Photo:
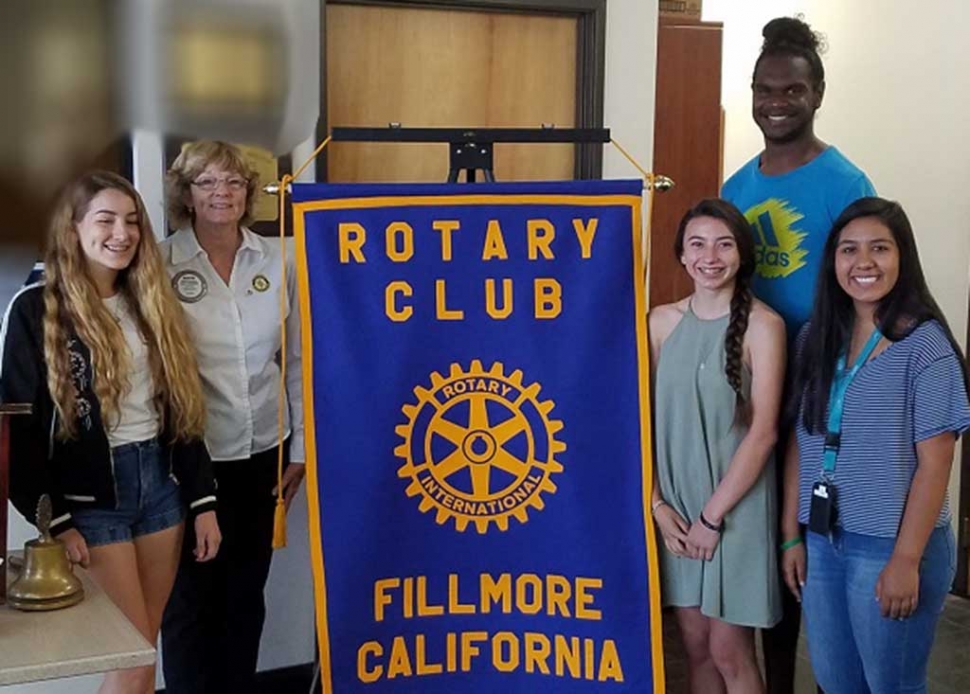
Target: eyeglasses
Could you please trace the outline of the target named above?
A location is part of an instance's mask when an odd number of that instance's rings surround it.
[[[248,183],[247,179],[241,177],[219,178],[205,176],[191,182],[191,185],[195,186],[201,190],[208,192],[215,191],[220,184],[224,183],[231,191],[238,192],[246,189]]]

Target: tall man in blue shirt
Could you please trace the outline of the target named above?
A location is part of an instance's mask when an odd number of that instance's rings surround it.
[[[764,43],[754,68],[752,115],[764,137],[764,150],[738,170],[723,186],[722,195],[745,213],[755,237],[758,265],[751,289],[784,318],[790,343],[810,316],[823,247],[835,219],[847,205],[861,197],[876,195],[870,180],[837,149],[820,140],[814,133],[814,116],[821,105],[825,89],[824,70],[819,54],[819,37],[807,24],[795,18],[776,18],[763,28]],[[777,627],[763,632],[768,694],[792,694],[794,685],[794,669],[800,621],[800,606],[786,590],[783,620]],[[778,446],[779,464],[784,448]],[[779,485],[785,475],[778,474]]]
[[[825,87],[823,66],[818,54],[818,38],[806,24],[797,19],[781,18],[770,21],[763,30],[764,44],[754,70],[752,116],[764,135],[765,149],[732,175],[724,185],[721,193],[747,216],[755,236],[758,264],[753,286],[754,293],[783,316],[791,338],[810,315],[822,249],[833,222],[848,204],[861,197],[875,195],[875,189],[864,173],[835,148],[820,140],[814,133],[814,115],[821,105]]]

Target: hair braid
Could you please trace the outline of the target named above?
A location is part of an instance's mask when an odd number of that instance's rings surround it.
[[[735,418],[735,423],[747,423],[750,415],[748,403],[743,392],[742,367],[744,337],[747,330],[752,304],[752,295],[745,282],[739,278],[736,282],[734,293],[731,302],[729,323],[725,336],[725,373],[728,383],[736,393]]]

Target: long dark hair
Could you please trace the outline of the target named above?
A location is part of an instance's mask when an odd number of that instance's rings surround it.
[[[734,238],[740,258],[740,266],[735,278],[735,286],[731,302],[729,323],[725,337],[725,351],[726,355],[725,372],[728,383],[736,393],[735,421],[747,423],[750,419],[750,408],[743,395],[742,376],[743,341],[748,325],[753,299],[750,287],[750,282],[756,267],[755,246],[749,223],[741,212],[733,204],[721,199],[704,199],[686,212],[680,222],[674,244],[674,252],[679,262],[683,254],[685,233],[689,222],[697,218],[706,217],[722,221]]]
[[[802,417],[805,428],[813,434],[826,431],[825,416],[837,359],[850,343],[855,317],[853,301],[839,285],[835,271],[835,257],[842,230],[852,221],[867,217],[876,219],[891,232],[899,252],[899,274],[895,285],[880,302],[875,312],[875,320],[883,335],[893,342],[903,339],[925,321],[934,320],[941,325],[956,354],[960,355],[965,385],[970,393],[970,377],[961,351],[943,314],[927,286],[910,221],[899,203],[876,197],[866,197],[858,200],[848,206],[835,222],[825,245],[812,313],[796,368],[793,391],[795,395],[790,404],[789,416],[794,420],[800,405],[804,406]]]

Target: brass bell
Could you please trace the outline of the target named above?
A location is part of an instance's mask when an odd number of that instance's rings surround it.
[[[64,543],[51,537],[49,531],[52,510],[49,497],[42,494],[37,511],[37,526],[41,532],[40,537],[25,543],[24,563],[19,575],[8,589],[8,603],[15,608],[28,611],[45,611],[59,609],[76,604],[84,598],[82,583],[73,573],[67,557]]]

